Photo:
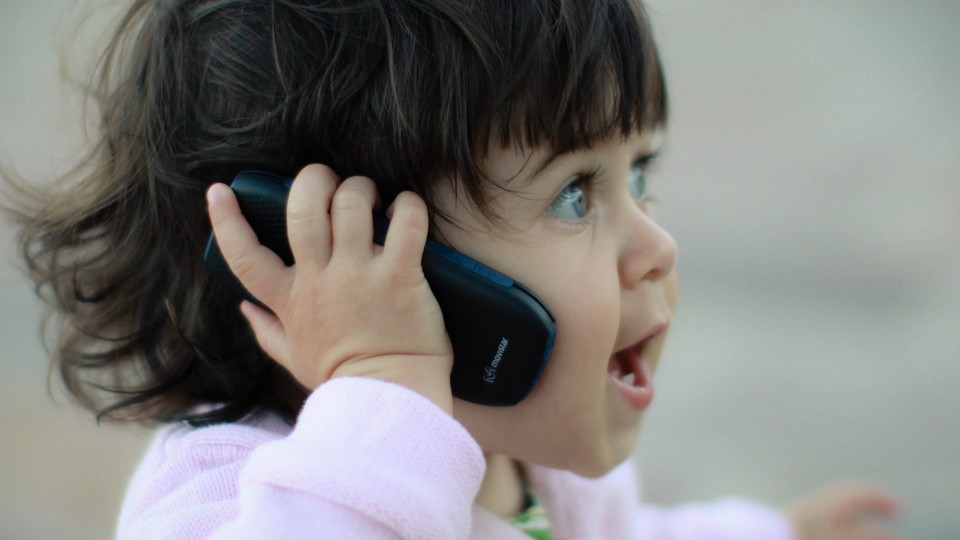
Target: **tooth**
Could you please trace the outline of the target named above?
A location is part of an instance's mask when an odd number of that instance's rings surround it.
[[[625,383],[632,386],[634,384],[635,378],[635,374],[632,372],[629,373],[620,377],[620,380]]]
[[[619,365],[614,365],[610,371],[609,369],[609,373],[610,373],[616,378],[620,378],[623,374],[622,370]]]

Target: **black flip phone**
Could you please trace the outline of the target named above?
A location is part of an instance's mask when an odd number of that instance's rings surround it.
[[[543,302],[521,284],[477,261],[428,238],[422,261],[424,273],[441,309],[454,352],[451,385],[454,396],[480,405],[511,406],[523,400],[534,387],[550,356],[555,336],[555,320]],[[231,183],[242,212],[256,233],[261,244],[273,250],[288,266],[294,263],[286,232],[286,201],[292,180],[266,172],[246,171],[238,174]],[[232,273],[223,258],[212,233],[203,256],[209,272],[241,296],[262,306],[240,283]],[[383,245],[389,223],[385,217],[374,215],[374,242]]]

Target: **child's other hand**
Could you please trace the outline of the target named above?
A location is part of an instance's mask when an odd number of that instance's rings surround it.
[[[893,518],[900,508],[897,498],[885,490],[864,484],[852,482],[836,482],[806,496],[800,498],[787,505],[785,512],[795,531],[798,540],[900,540],[900,536],[883,526],[878,520]]]
[[[383,249],[373,243],[372,212],[378,203],[375,185],[369,178],[351,177],[340,183],[333,170],[321,165],[304,167],[291,187],[287,207],[287,229],[295,264],[287,268],[276,254],[260,244],[241,212],[233,192],[224,185],[213,185],[208,193],[211,222],[225,260],[246,289],[273,311],[274,315],[245,301],[243,310],[264,350],[293,374],[300,383],[312,390],[331,378],[341,376],[363,376],[398,383],[424,395],[448,411],[453,407],[449,379],[453,355],[439,306],[423,275],[421,260],[428,231],[428,217],[425,203],[414,193],[402,193],[386,213],[392,218]]]

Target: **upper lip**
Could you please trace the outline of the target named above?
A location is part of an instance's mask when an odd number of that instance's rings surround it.
[[[616,354],[631,350],[637,347],[640,347],[652,338],[657,336],[666,331],[670,324],[669,320],[662,320],[648,327],[639,337],[622,348],[618,349],[615,353]]]

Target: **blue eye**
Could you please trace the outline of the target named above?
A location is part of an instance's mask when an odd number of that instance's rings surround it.
[[[561,192],[551,203],[547,210],[549,214],[561,220],[576,221],[582,219],[586,216],[589,207],[585,185],[588,180],[584,177],[579,177],[565,186]]]
[[[635,200],[640,201],[644,199],[646,194],[646,178],[642,163],[634,163],[629,170],[628,184],[631,195]]]

